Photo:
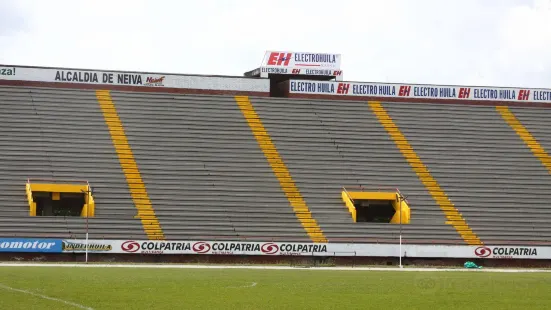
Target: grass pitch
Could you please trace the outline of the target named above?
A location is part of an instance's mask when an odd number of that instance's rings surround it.
[[[367,271],[265,270],[233,269],[177,269],[109,268],[31,267],[0,267],[0,309],[222,309],[428,309],[551,309],[551,273],[431,272]]]

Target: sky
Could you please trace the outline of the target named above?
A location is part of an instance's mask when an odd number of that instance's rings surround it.
[[[266,50],[335,53],[341,54],[344,79],[350,81],[551,88],[551,0],[315,0],[203,0],[199,1],[183,0],[78,0],[0,0],[0,64],[134,71],[220,75],[240,75],[259,66]]]

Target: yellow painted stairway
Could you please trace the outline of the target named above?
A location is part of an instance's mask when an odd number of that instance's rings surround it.
[[[533,136],[522,124],[516,117],[510,109],[506,106],[496,106],[496,110],[500,113],[502,117],[508,124],[517,134],[521,138],[525,144],[540,161],[548,171],[551,174],[551,156],[547,153],[543,147]]]
[[[402,154],[445,215],[447,220],[446,223],[453,226],[466,243],[470,245],[482,245],[483,243],[471,229],[460,213],[431,174],[420,158],[416,153],[406,138],[383,107],[380,102],[369,102],[369,106],[381,124],[388,133]]]
[[[140,172],[127,139],[122,123],[119,117],[109,91],[105,90],[97,90],[96,96],[103,113],[104,119],[108,127],[112,141],[127,182],[133,201],[138,213],[137,216],[141,221],[144,230],[149,239],[154,240],[161,240],[165,239],[164,235],[157,217],[155,213]]]
[[[279,154],[273,142],[247,96],[236,96],[235,99],[263,153],[271,167],[298,220],[312,241],[317,242],[328,242],[317,222],[313,217],[306,203],[300,193],[287,168]]]

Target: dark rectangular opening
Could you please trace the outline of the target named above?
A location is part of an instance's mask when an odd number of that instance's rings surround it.
[[[33,198],[36,203],[36,216],[80,216],[85,203],[85,197],[84,193],[59,193],[59,199],[54,199],[55,195],[54,193],[46,192],[37,192],[33,194]]]
[[[356,221],[359,222],[387,223],[389,223],[396,212],[392,204],[392,201],[378,200],[355,200],[354,203],[356,210]]]

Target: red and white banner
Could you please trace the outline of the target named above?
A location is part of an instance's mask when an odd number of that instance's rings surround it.
[[[335,77],[336,81],[342,81],[343,77],[343,73],[340,68],[341,62],[341,54],[316,53],[290,52],[286,51],[267,51],[259,68],[261,77],[267,77],[271,74],[308,75]]]
[[[394,98],[420,98],[424,99],[453,100],[497,101],[551,103],[551,89],[511,88],[489,87],[459,86],[426,85],[412,84],[370,83],[346,82],[316,81],[290,80],[289,93],[294,94],[326,95],[341,96],[373,97]]]
[[[392,257],[398,257],[400,253],[399,244],[356,244],[334,243],[300,243],[266,242],[211,241],[164,241],[142,240],[88,240],[88,252],[93,253],[136,254],[198,254],[221,255],[294,255],[303,256]],[[551,259],[551,247],[525,246],[475,246],[421,245],[402,245],[402,257],[434,258],[459,258],[512,259]],[[62,248],[64,253],[83,253],[86,249],[86,240],[62,240]]]
[[[340,69],[341,61],[341,54],[315,53],[290,52],[284,51],[268,51],[265,55],[262,64],[265,67],[283,67],[306,68],[315,68],[332,69],[336,70]]]

